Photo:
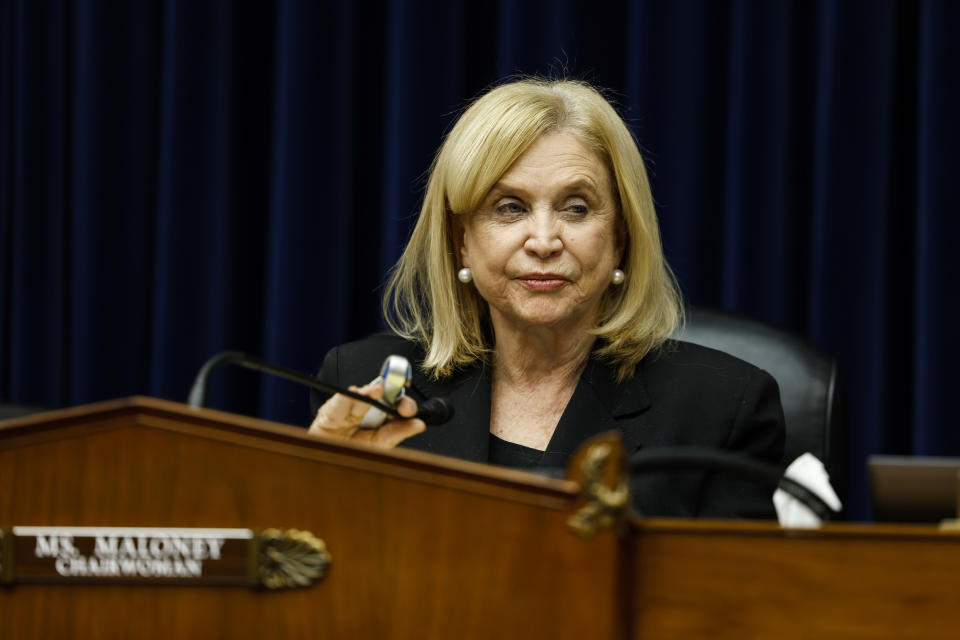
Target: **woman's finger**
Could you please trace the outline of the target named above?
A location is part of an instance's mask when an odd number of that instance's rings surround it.
[[[405,420],[393,420],[385,423],[376,430],[368,431],[371,437],[368,441],[372,444],[382,447],[389,448],[395,447],[403,441],[412,436],[422,432],[426,429],[425,423],[419,419],[407,419]]]
[[[322,405],[309,429],[308,433],[352,439],[387,448],[393,447],[408,438],[424,431],[426,426],[422,420],[414,418],[418,410],[417,402],[408,396],[403,396],[396,405],[397,411],[407,419],[392,419],[375,429],[359,428],[359,425],[371,406],[340,394],[335,394]],[[383,381],[378,379],[362,387],[350,386],[350,390],[374,399],[380,399],[383,395]]]
[[[322,405],[308,431],[310,433],[320,433],[326,435],[334,435],[344,437],[350,437],[357,429],[358,425],[369,408],[367,404],[360,402],[341,394],[335,394]],[[382,385],[372,383],[362,387],[350,386],[349,390],[371,397],[382,396]]]
[[[317,433],[330,434],[330,432],[340,429],[346,426],[346,417],[349,413],[351,405],[347,398],[338,394],[329,399],[319,408],[315,417],[308,430],[308,433]]]
[[[406,395],[401,397],[395,408],[403,416],[409,418],[415,416],[418,410],[418,405],[414,399]]]

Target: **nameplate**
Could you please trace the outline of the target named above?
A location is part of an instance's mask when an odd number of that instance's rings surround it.
[[[264,530],[209,528],[66,527],[19,526],[0,532],[0,583],[95,583],[168,584],[260,586],[271,588],[306,586],[324,575],[331,559],[324,543],[306,531],[269,529]]]

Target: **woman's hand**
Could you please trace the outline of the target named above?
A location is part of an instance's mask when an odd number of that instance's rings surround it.
[[[377,429],[359,428],[360,423],[370,406],[340,394],[335,394],[322,405],[309,429],[310,434],[349,439],[364,442],[386,448],[391,448],[408,438],[424,431],[426,427],[423,421],[414,417],[418,410],[416,401],[404,395],[397,404],[396,409],[405,419],[391,418]],[[350,390],[379,401],[383,394],[383,386],[381,381],[376,381],[362,387],[350,386]]]

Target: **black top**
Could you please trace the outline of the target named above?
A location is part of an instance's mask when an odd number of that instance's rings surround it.
[[[611,430],[619,430],[628,456],[642,448],[665,446],[700,446],[741,453],[769,463],[781,464],[785,429],[777,384],[769,374],[728,354],[689,343],[668,341],[662,348],[641,360],[632,379],[617,383],[615,367],[595,357],[591,357],[551,439],[535,467],[545,470],[563,468],[579,444],[593,435]],[[366,382],[375,376],[387,354],[406,356],[414,366],[410,394],[416,400],[442,396],[455,408],[455,416],[445,425],[433,427],[403,442],[401,446],[479,462],[490,462],[490,369],[481,363],[460,370],[444,380],[433,380],[419,368],[424,354],[416,345],[388,332],[333,348],[325,358],[320,378],[341,387]],[[696,470],[660,472],[634,476],[632,486],[634,509],[645,515],[719,517],[775,517],[770,490],[723,474]],[[315,394],[315,406],[324,399]]]
[[[492,464],[504,466],[521,468],[538,466],[543,456],[543,451],[504,440],[491,433],[489,437],[489,448],[488,461]]]

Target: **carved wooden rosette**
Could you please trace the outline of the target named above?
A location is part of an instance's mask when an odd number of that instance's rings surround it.
[[[620,525],[624,520],[629,504],[629,481],[628,466],[623,446],[618,434],[609,432],[590,438],[576,451],[569,464],[568,477],[581,486],[581,501],[577,510],[568,519],[567,526],[574,533],[584,538],[590,538],[600,531]]]
[[[331,557],[324,542],[308,531],[293,529],[282,531],[278,529],[265,529],[256,534],[255,543],[251,545],[251,583],[270,589],[290,588],[308,586],[325,575],[331,561]]]

